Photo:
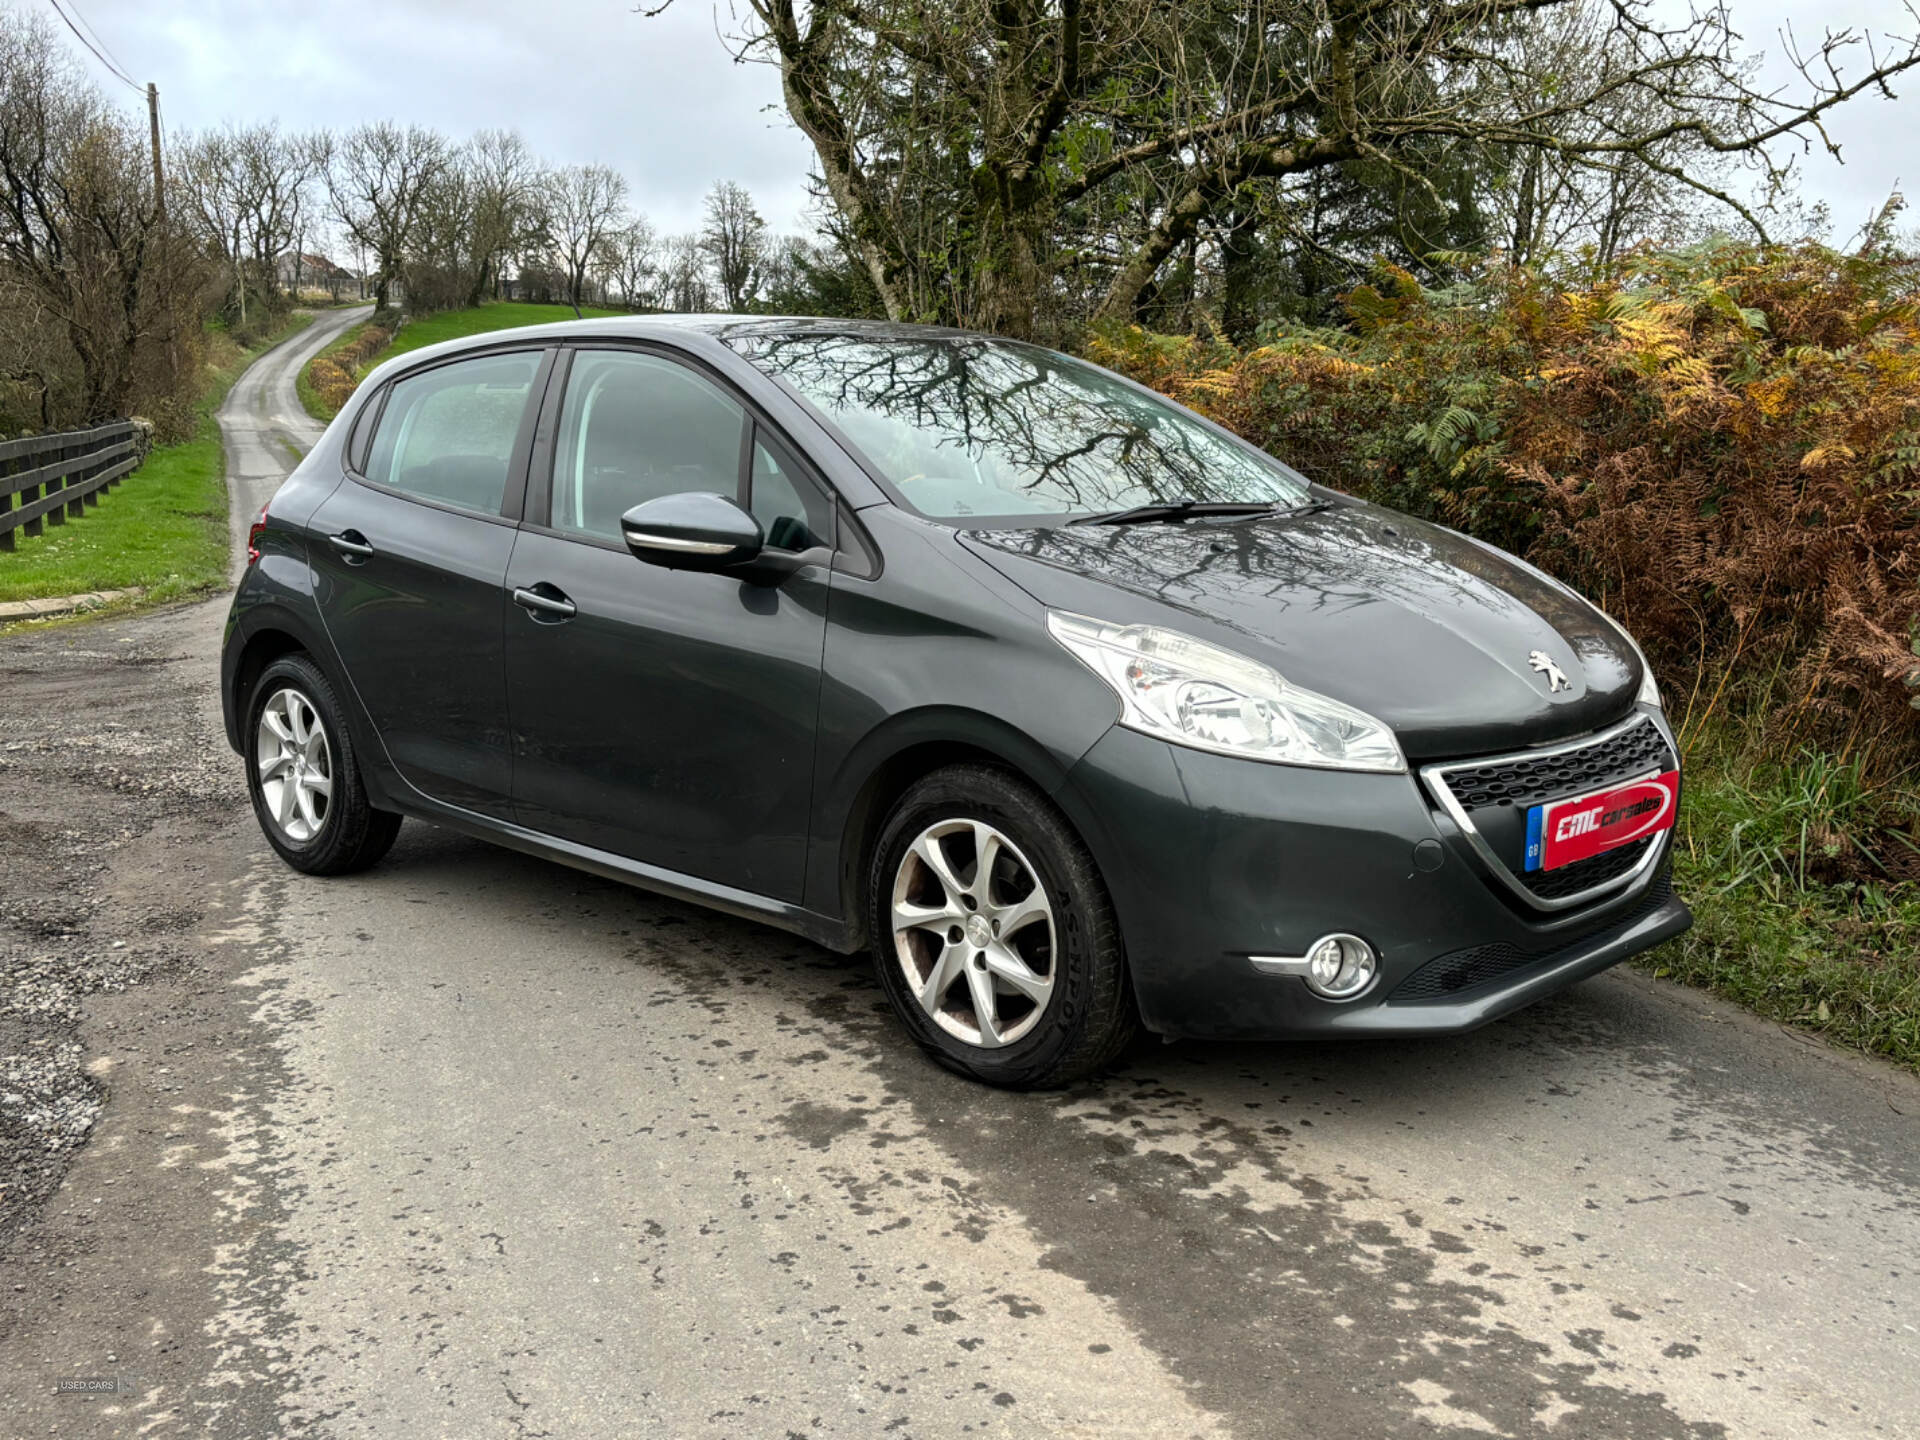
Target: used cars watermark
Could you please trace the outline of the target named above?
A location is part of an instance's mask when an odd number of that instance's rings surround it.
[[[90,1396],[95,1395],[126,1395],[138,1393],[140,1388],[139,1377],[127,1374],[113,1376],[59,1377],[54,1382],[54,1394]]]

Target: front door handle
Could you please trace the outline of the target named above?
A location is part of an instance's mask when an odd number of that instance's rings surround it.
[[[335,550],[345,556],[355,559],[370,558],[375,553],[374,548],[361,533],[354,529],[348,529],[342,532],[328,536],[329,542]]]
[[[555,587],[545,582],[540,582],[534,587],[516,587],[512,593],[513,602],[538,618],[544,616],[559,619],[572,618],[577,612],[576,605]]]

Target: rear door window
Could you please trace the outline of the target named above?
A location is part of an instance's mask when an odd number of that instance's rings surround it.
[[[436,367],[394,382],[367,457],[364,474],[370,482],[416,497],[488,515],[501,514],[517,439],[541,357],[538,351],[483,356]]]
[[[551,526],[562,532],[618,541],[622,514],[647,500],[685,492],[708,492],[739,498],[746,416],[742,407],[713,383],[685,366],[641,352],[582,350],[573,358],[562,408],[551,491]]]

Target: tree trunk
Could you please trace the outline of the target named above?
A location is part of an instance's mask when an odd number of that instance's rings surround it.
[[[1036,331],[1041,279],[1034,235],[1035,218],[1027,198],[1000,185],[979,205],[984,240],[975,262],[979,278],[977,310],[974,314],[955,317],[964,325],[1017,339],[1032,339]]]
[[[974,262],[979,282],[978,314],[958,316],[962,324],[1019,339],[1035,339],[1040,327],[1040,306],[1046,287],[1041,260],[1051,218],[1044,174],[1023,160],[1007,160],[1004,154],[990,158],[974,169],[971,188],[974,211],[983,240]]]
[[[789,114],[813,144],[828,191],[847,223],[889,320],[908,319],[898,278],[908,271],[908,258],[891,238],[875,208],[867,203],[866,188],[840,116],[831,99],[831,80],[824,72],[824,64],[801,40],[796,30],[788,30],[778,36],[784,97]]]
[[[492,256],[482,260],[477,270],[474,282],[469,291],[467,303],[469,309],[478,307],[485,297],[491,280],[493,265]]]
[[[1222,236],[1222,299],[1221,322],[1227,338],[1237,345],[1244,345],[1253,338],[1258,324],[1258,217],[1254,212],[1241,210],[1232,214]]]
[[[1175,201],[1116,275],[1096,312],[1095,320],[1134,319],[1143,295],[1147,292],[1160,266],[1195,230],[1211,206],[1204,187],[1196,185]]]

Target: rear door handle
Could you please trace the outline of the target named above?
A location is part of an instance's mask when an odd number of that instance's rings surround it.
[[[516,587],[512,593],[513,602],[537,617],[548,616],[558,619],[572,618],[577,612],[576,605],[555,587],[545,582],[540,582],[534,587]]]
[[[345,556],[361,559],[369,558],[375,553],[374,548],[361,533],[352,528],[328,537],[329,542],[335,550]]]

